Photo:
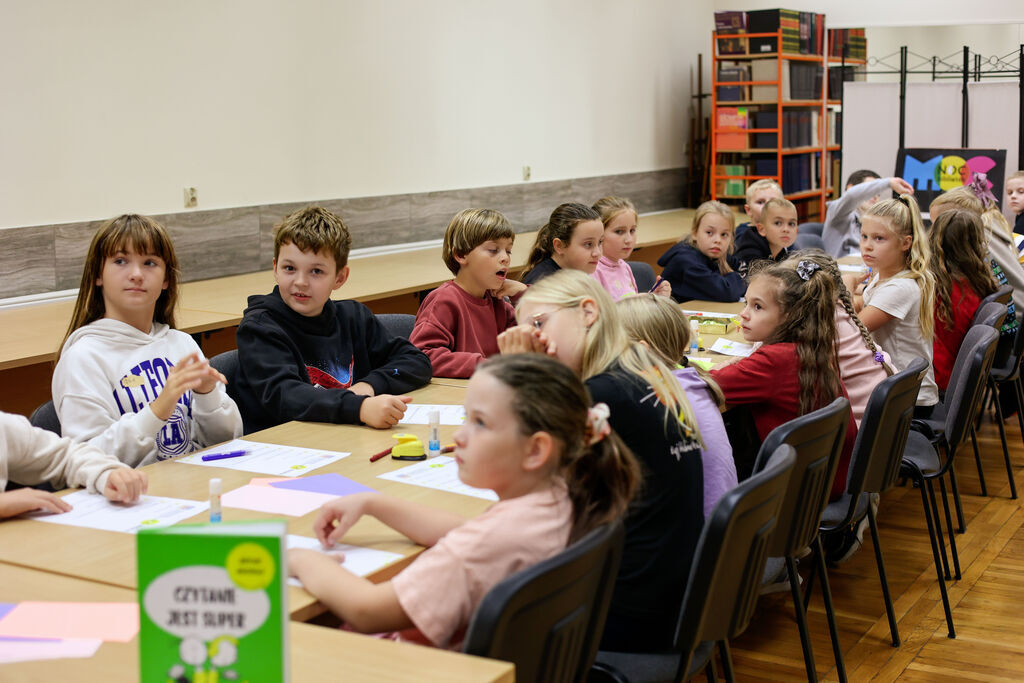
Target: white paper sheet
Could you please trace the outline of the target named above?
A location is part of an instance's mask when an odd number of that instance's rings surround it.
[[[710,350],[725,355],[743,357],[749,356],[755,350],[755,346],[747,343],[732,340],[722,337],[718,337],[715,341]]]
[[[207,510],[210,503],[182,499],[144,495],[138,502],[131,504],[112,503],[103,496],[85,491],[78,491],[62,497],[64,501],[74,506],[71,511],[58,514],[37,512],[26,516],[39,521],[135,534],[142,527],[153,528],[170,526]]]
[[[263,443],[238,439],[211,449],[210,453],[223,453],[244,450],[248,453],[243,456],[203,462],[201,453],[193,454],[174,460],[179,463],[222,468],[287,477],[299,476],[330,463],[348,457],[349,453]]]
[[[458,477],[458,466],[454,458],[447,456],[437,456],[437,457],[387,473],[378,475],[380,478],[484,499],[498,501],[497,494],[490,490],[470,487],[461,482]]]
[[[359,576],[366,576],[402,558],[402,554],[345,544],[337,544],[329,550],[325,550],[317,539],[293,534],[288,534],[287,539],[287,545],[288,549],[297,548],[304,548],[316,550],[325,554],[334,555],[344,552],[344,560],[341,566]],[[301,581],[293,577],[288,581],[291,586],[302,587]]]
[[[0,664],[7,664],[17,662],[47,660],[66,658],[86,658],[94,656],[103,641],[99,639],[73,639],[51,640],[5,639],[0,638]]]
[[[465,408],[461,405],[437,404],[413,404],[408,405],[405,414],[398,424],[415,425],[428,425],[430,410],[439,410],[440,425],[461,426],[465,420]]]
[[[714,312],[708,311],[688,310],[684,309],[684,313],[688,316],[694,317],[693,316],[709,318],[720,318],[730,320],[737,317],[739,313]]]
[[[868,269],[865,265],[845,264],[838,264],[838,267],[841,272],[862,273],[866,273]]]

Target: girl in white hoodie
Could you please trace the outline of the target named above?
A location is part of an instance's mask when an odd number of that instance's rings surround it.
[[[53,401],[65,436],[92,444],[134,467],[184,454],[240,435],[243,427],[237,407],[224,390],[225,377],[209,365],[191,336],[174,329],[178,268],[172,244],[164,228],[152,218],[130,214],[111,219],[101,226],[91,243],[72,320],[60,352],[52,383]]]

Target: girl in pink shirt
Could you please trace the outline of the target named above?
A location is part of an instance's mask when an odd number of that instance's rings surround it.
[[[638,214],[634,205],[629,199],[607,195],[599,200],[591,207],[600,214],[604,229],[602,247],[603,253],[592,275],[616,301],[638,292],[633,272],[626,260],[631,255],[636,244]],[[667,296],[671,293],[670,283],[661,281],[654,292]]]
[[[499,501],[480,516],[468,520],[455,514],[376,493],[361,493],[338,498],[323,507],[314,524],[314,531],[326,548],[342,538],[363,514],[371,515],[429,549],[389,582],[374,584],[347,571],[335,558],[312,550],[289,550],[288,562],[291,573],[353,630],[369,633],[415,629],[409,636],[442,647],[457,647],[480,600],[499,581],[556,554],[595,527],[624,514],[639,477],[639,468],[630,451],[609,428],[607,407],[599,404],[592,409],[583,383],[570,369],[553,359],[534,354],[498,356],[479,365],[466,390],[466,423],[455,432],[455,458],[463,484],[495,491]]]

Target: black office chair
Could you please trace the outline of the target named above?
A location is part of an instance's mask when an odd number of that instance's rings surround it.
[[[392,336],[408,339],[411,335],[415,321],[415,315],[396,313],[386,313],[382,314],[375,314],[376,319],[383,325]]]
[[[625,534],[621,520],[597,528],[556,556],[505,579],[490,590],[479,605],[470,623],[463,646],[464,653],[514,662],[517,680],[583,683],[594,660],[602,633],[621,557]]]
[[[626,261],[633,272],[634,279],[639,293],[643,293],[650,292],[654,286],[657,279],[653,269],[648,263],[640,261]]]
[[[899,474],[901,459],[908,436],[919,389],[928,368],[928,362],[922,358],[915,358],[906,369],[881,381],[871,393],[859,428],[852,455],[845,494],[842,498],[827,505],[823,514],[819,534],[826,536],[840,533],[866,516],[869,521],[876,562],[892,639],[892,646],[899,647],[900,640],[886,574],[874,509],[870,503],[871,494],[879,495],[894,487]],[[805,591],[805,609],[813,589],[814,574],[811,573]]]
[[[822,547],[818,531],[829,496],[843,447],[850,414],[849,400],[840,396],[825,407],[794,419],[772,430],[763,443],[754,470],[759,472],[769,454],[785,443],[796,449],[797,458],[779,517],[778,528],[770,543],[769,556],[784,558],[790,584],[802,646],[808,680],[817,681],[815,663],[797,571],[796,557],[809,547],[814,551],[826,609],[826,613],[839,680],[845,682],[846,676]]]
[[[30,423],[36,427],[48,430],[60,436],[61,434],[61,425],[52,400],[49,400],[37,407],[33,412],[29,418]]]
[[[742,482],[719,500],[708,517],[697,546],[677,625],[673,652],[662,654],[599,652],[589,682],[613,681],[620,683],[639,683],[643,681],[681,681],[710,665],[714,642],[718,641],[726,681],[734,680],[728,640],[742,633],[750,622],[759,595],[760,581],[785,490],[797,455],[791,446],[783,445],[778,448],[762,471]]]
[[[238,372],[239,364],[237,348],[213,356],[209,359],[210,365],[224,375],[227,380],[226,390],[230,398],[237,401],[235,382]]]
[[[986,325],[975,325],[969,329],[958,354],[944,402],[947,409],[944,431],[945,458],[940,457],[940,448],[930,436],[911,430],[901,462],[901,474],[912,479],[920,490],[950,638],[956,638],[945,582],[950,576],[949,567],[934,490],[933,481],[938,480],[943,502],[956,578],[961,578],[954,531],[944,484],[944,476],[951,471],[957,449],[968,437],[994,357],[999,334],[995,329]]]

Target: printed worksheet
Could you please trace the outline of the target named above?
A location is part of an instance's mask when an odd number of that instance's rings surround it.
[[[690,317],[695,317],[720,318],[730,320],[737,317],[738,313],[717,312],[693,310],[688,310],[684,309],[685,314]]]
[[[866,273],[868,269],[865,265],[847,264],[838,264],[838,269],[842,272],[862,273]]]
[[[440,425],[461,426],[465,420],[465,408],[461,405],[439,404],[418,404],[414,403],[408,405],[405,414],[398,424],[415,425],[428,425],[430,412],[434,410],[439,410]]]
[[[287,537],[287,549],[300,548],[312,549],[330,555],[344,554],[342,566],[346,569],[359,576],[366,576],[402,558],[402,554],[340,543],[329,549],[324,549],[318,539],[290,534]],[[302,587],[302,583],[298,579],[291,577],[288,584],[298,587]]]
[[[732,340],[722,337],[718,337],[715,341],[710,350],[724,355],[744,357],[748,356],[755,350],[756,346],[751,344]]]
[[[348,457],[350,453],[262,443],[248,440],[237,439],[209,450],[207,453],[195,453],[175,460],[174,462],[252,472],[282,477],[296,477],[335,461]],[[245,450],[245,455],[222,459],[203,461],[201,456],[216,453],[227,453]]]
[[[74,507],[71,511],[58,514],[36,512],[25,516],[38,521],[128,533],[136,533],[141,527],[167,527],[208,510],[209,503],[183,499],[143,495],[138,502],[131,504],[113,503],[101,495],[82,490],[64,496],[63,500]]]
[[[447,456],[438,456],[379,476],[379,478],[490,500],[497,501],[497,494],[487,489],[479,489],[467,486],[458,477],[458,466],[454,458]]]

